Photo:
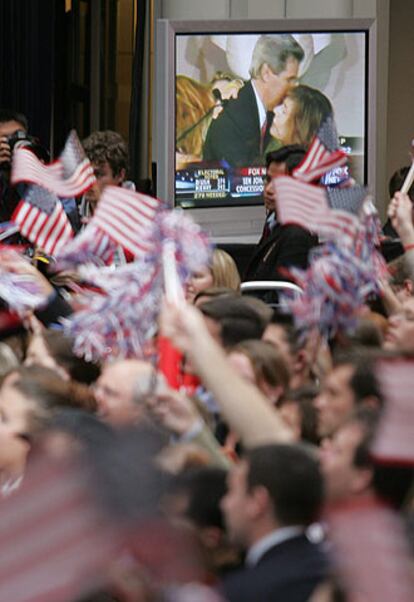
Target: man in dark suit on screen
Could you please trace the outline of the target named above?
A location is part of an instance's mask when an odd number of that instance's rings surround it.
[[[253,52],[250,70],[251,79],[243,86],[236,99],[229,100],[220,115],[212,121],[208,131],[203,150],[203,161],[225,161],[231,166],[240,167],[263,163],[263,153],[270,139],[269,131],[273,117],[273,109],[282,102],[287,93],[297,82],[299,65],[305,54],[301,47],[289,33],[274,36],[262,35],[258,40]]]
[[[247,550],[245,568],[229,576],[223,583],[223,592],[228,602],[273,602],[277,600],[293,602],[306,602],[315,588],[328,572],[325,554],[320,545],[310,541],[306,534],[307,527],[317,519],[323,500],[323,484],[318,462],[313,450],[298,445],[278,444],[258,447],[249,451],[241,462],[232,469],[228,483],[228,491],[221,503],[225,516],[229,537]]]

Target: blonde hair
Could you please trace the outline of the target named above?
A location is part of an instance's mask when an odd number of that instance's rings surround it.
[[[213,95],[209,86],[204,85],[187,76],[179,75],[176,78],[176,139],[178,140],[184,133],[189,128],[199,121],[211,108],[215,106],[215,100]],[[212,113],[207,117],[196,127],[178,142],[176,150],[182,153],[201,156],[203,145],[212,117]]]
[[[220,249],[215,249],[213,253],[212,263],[210,268],[213,278],[213,287],[225,287],[236,291],[240,290],[241,279],[236,265],[232,257],[226,252]]]

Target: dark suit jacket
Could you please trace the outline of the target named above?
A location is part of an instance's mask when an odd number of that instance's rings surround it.
[[[309,541],[304,534],[278,544],[265,553],[256,566],[238,571],[229,576],[223,583],[222,590],[228,602],[306,602],[317,585],[326,577],[328,570],[328,562],[325,554],[320,546]]]
[[[261,137],[258,108],[252,84],[249,80],[240,90],[237,99],[230,99],[220,115],[212,121],[207,133],[203,149],[203,160],[210,161],[218,161],[225,160],[232,166],[247,166],[264,162],[263,153],[261,147]],[[269,119],[266,133],[263,144],[263,150],[270,140],[269,130],[271,125]]]
[[[308,266],[308,258],[309,252],[317,243],[317,238],[308,231],[297,225],[286,225],[276,224],[268,237],[260,240],[254,251],[245,273],[243,280],[289,280],[289,277],[284,273],[284,269],[292,267],[297,267],[305,270]]]

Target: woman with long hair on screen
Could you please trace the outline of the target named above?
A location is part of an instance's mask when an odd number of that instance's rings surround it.
[[[322,123],[328,116],[333,114],[333,109],[330,100],[320,91],[305,85],[299,85],[291,90],[285,98],[282,104],[278,105],[274,110],[274,117],[270,132],[274,140],[268,145],[267,152],[287,145],[296,144],[308,146],[319,129]]]
[[[184,168],[187,164],[201,161],[203,144],[212,119],[216,118],[222,109],[223,100],[237,97],[238,91],[243,84],[242,80],[235,78],[230,74],[218,71],[208,84],[203,84],[185,75],[176,75],[176,157],[177,169]]]

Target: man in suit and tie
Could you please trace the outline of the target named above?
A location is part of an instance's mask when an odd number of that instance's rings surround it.
[[[288,270],[292,267],[306,269],[308,265],[308,253],[317,243],[317,238],[300,226],[292,224],[282,225],[277,221],[276,206],[276,198],[272,180],[282,175],[291,175],[293,171],[302,161],[306,153],[305,148],[299,145],[289,145],[275,151],[269,152],[266,156],[266,177],[263,196],[267,215],[261,238],[255,248],[244,274],[243,281],[264,280],[289,280]]]
[[[323,483],[317,458],[312,450],[300,445],[286,444],[273,444],[258,447],[249,451],[240,463],[232,469],[228,482],[228,491],[221,503],[225,516],[229,537],[247,551],[245,568],[229,576],[223,583],[223,592],[228,602],[241,602],[285,600],[292,602],[306,602],[318,584],[327,574],[327,563],[325,554],[320,545],[310,541],[306,534],[307,527],[318,518],[323,499]]]
[[[250,70],[251,79],[242,87],[236,99],[230,99],[218,117],[211,122],[203,149],[203,161],[224,161],[231,166],[239,167],[263,164],[263,152],[271,138],[269,132],[273,117],[273,109],[282,102],[287,93],[297,82],[299,65],[304,56],[303,49],[290,34],[281,34],[275,36],[263,35],[259,37],[253,52]]]

